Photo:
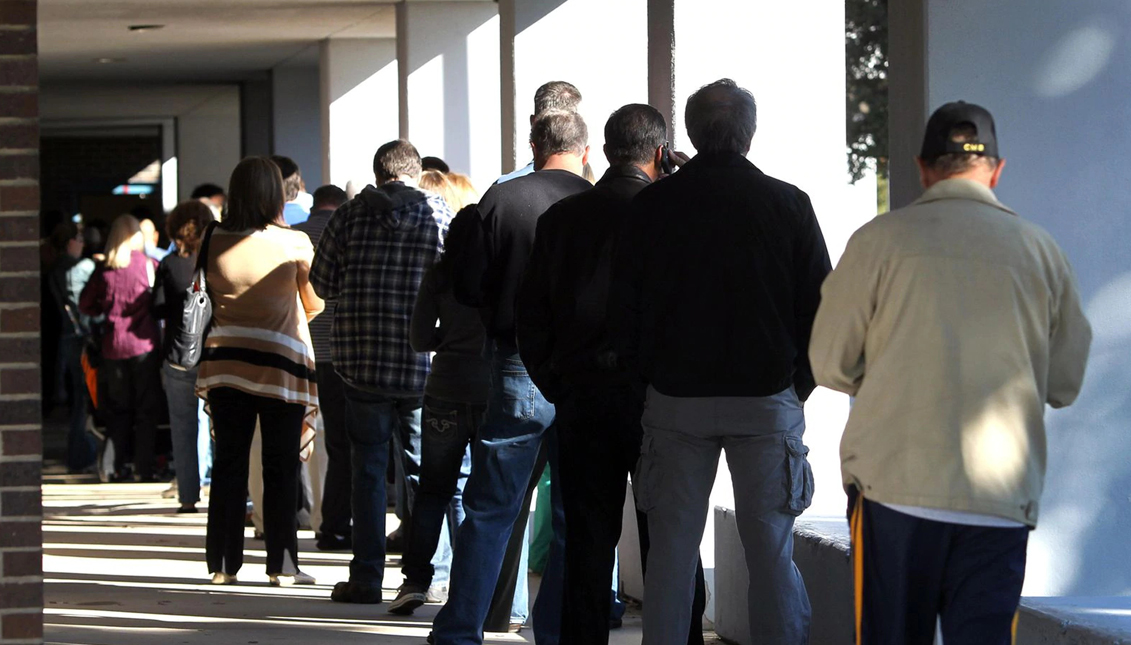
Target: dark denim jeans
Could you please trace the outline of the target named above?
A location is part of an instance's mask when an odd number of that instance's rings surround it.
[[[353,556],[350,566],[350,583],[379,588],[383,580],[386,552],[385,547],[387,498],[386,493],[386,475],[389,464],[389,443],[396,432],[402,445],[410,445],[420,433],[422,396],[396,396],[360,389],[346,382],[345,387],[346,411],[346,427],[351,443],[352,512],[353,518],[352,534]],[[419,477],[409,469],[409,475]]]
[[[429,587],[436,572],[432,562],[440,542],[445,516],[449,521],[449,533],[453,539],[456,530],[463,520],[462,495],[469,467],[469,445],[482,424],[485,416],[486,405],[451,402],[425,396],[423,413],[420,484],[412,509],[412,523],[406,536],[407,542],[402,569],[407,584]]]
[[[322,504],[322,521],[320,527],[315,527],[320,533],[343,537],[351,534],[351,448],[346,428],[346,405],[343,380],[328,360],[316,363],[316,371],[327,458]]]
[[[556,458],[553,431],[554,407],[538,392],[517,355],[495,355],[492,361],[492,389],[485,425],[481,428],[472,452],[473,466],[464,494],[465,520],[459,531],[452,568],[448,602],[434,620],[434,634],[437,645],[479,645],[482,641],[483,627],[513,524],[523,509],[522,502],[543,441],[550,441],[552,460]],[[559,539],[564,539],[564,519],[559,496],[554,494],[555,532],[563,537],[556,540],[534,609],[534,633],[538,645],[555,645],[559,642],[561,605],[562,545]]]

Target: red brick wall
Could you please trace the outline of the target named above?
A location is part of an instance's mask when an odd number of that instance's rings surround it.
[[[0,644],[42,643],[42,608],[43,604],[40,468],[42,457],[40,388],[38,234],[39,183],[36,9],[36,0],[0,0]]]

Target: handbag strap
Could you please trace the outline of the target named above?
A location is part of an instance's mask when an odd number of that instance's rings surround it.
[[[208,254],[211,238],[217,223],[216,221],[210,223],[206,229],[198,256],[195,270],[197,290],[202,292],[206,291],[206,283],[205,268],[207,265]]]

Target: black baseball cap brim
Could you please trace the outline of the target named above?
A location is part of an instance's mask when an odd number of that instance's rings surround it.
[[[1000,158],[994,120],[989,111],[978,105],[961,101],[944,104],[932,114],[926,126],[920,158],[929,161],[948,154],[972,154]],[[952,141],[950,132],[959,125],[971,125],[976,133],[973,139],[964,141]]]

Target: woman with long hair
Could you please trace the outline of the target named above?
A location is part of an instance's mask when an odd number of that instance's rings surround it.
[[[169,416],[180,513],[195,513],[202,483],[210,466],[210,435],[202,401],[195,395],[198,368],[185,370],[165,361],[162,366]],[[164,321],[165,331],[163,357],[167,359],[173,340],[182,329],[182,314],[187,292],[193,282],[198,253],[207,227],[214,219],[209,206],[197,200],[189,200],[177,205],[166,220],[166,229],[175,246],[175,252],[166,255],[157,268],[155,291],[155,314]]]
[[[479,197],[468,176],[457,173],[443,173],[437,170],[424,170],[418,183],[420,188],[440,195],[450,207],[452,211],[457,213],[467,206],[476,203]]]
[[[451,221],[443,253],[438,262],[427,270],[420,285],[410,324],[410,344],[416,352],[434,352],[431,368],[425,384],[421,455],[420,483],[411,518],[410,540],[404,553],[402,571],[406,579],[388,610],[396,614],[410,614],[431,598],[441,594],[448,579],[434,580],[437,573],[431,563],[437,548],[449,548],[441,540],[452,540],[463,520],[462,491],[471,468],[469,447],[485,417],[490,383],[489,365],[484,356],[486,332],[477,309],[459,304],[452,293],[452,258],[461,255],[463,241],[477,224],[475,208],[465,208]],[[448,522],[448,532],[443,531],[445,517]]]
[[[234,584],[243,560],[243,540],[250,452],[257,421],[261,427],[264,491],[263,508],[268,577],[272,585],[313,584],[314,579],[298,570],[297,511],[300,453],[311,434],[318,401],[312,348],[308,324],[325,306],[308,281],[314,251],[308,236],[284,225],[284,182],[278,167],[267,157],[248,157],[239,163],[230,177],[227,214],[211,235],[205,272],[214,315],[198,372],[197,393],[206,399],[214,428],[215,446],[205,553],[213,584]]]
[[[144,241],[138,220],[130,215],[121,215],[112,222],[107,241],[105,263],[94,272],[80,295],[79,310],[90,317],[105,316],[105,325],[102,340],[102,374],[105,387],[100,389],[100,406],[106,410],[107,431],[114,451],[113,481],[131,481],[133,477],[126,464],[131,453],[133,466],[141,482],[154,482],[154,466],[156,431],[160,411],[159,344],[159,329],[152,311],[155,265],[144,253]]]

